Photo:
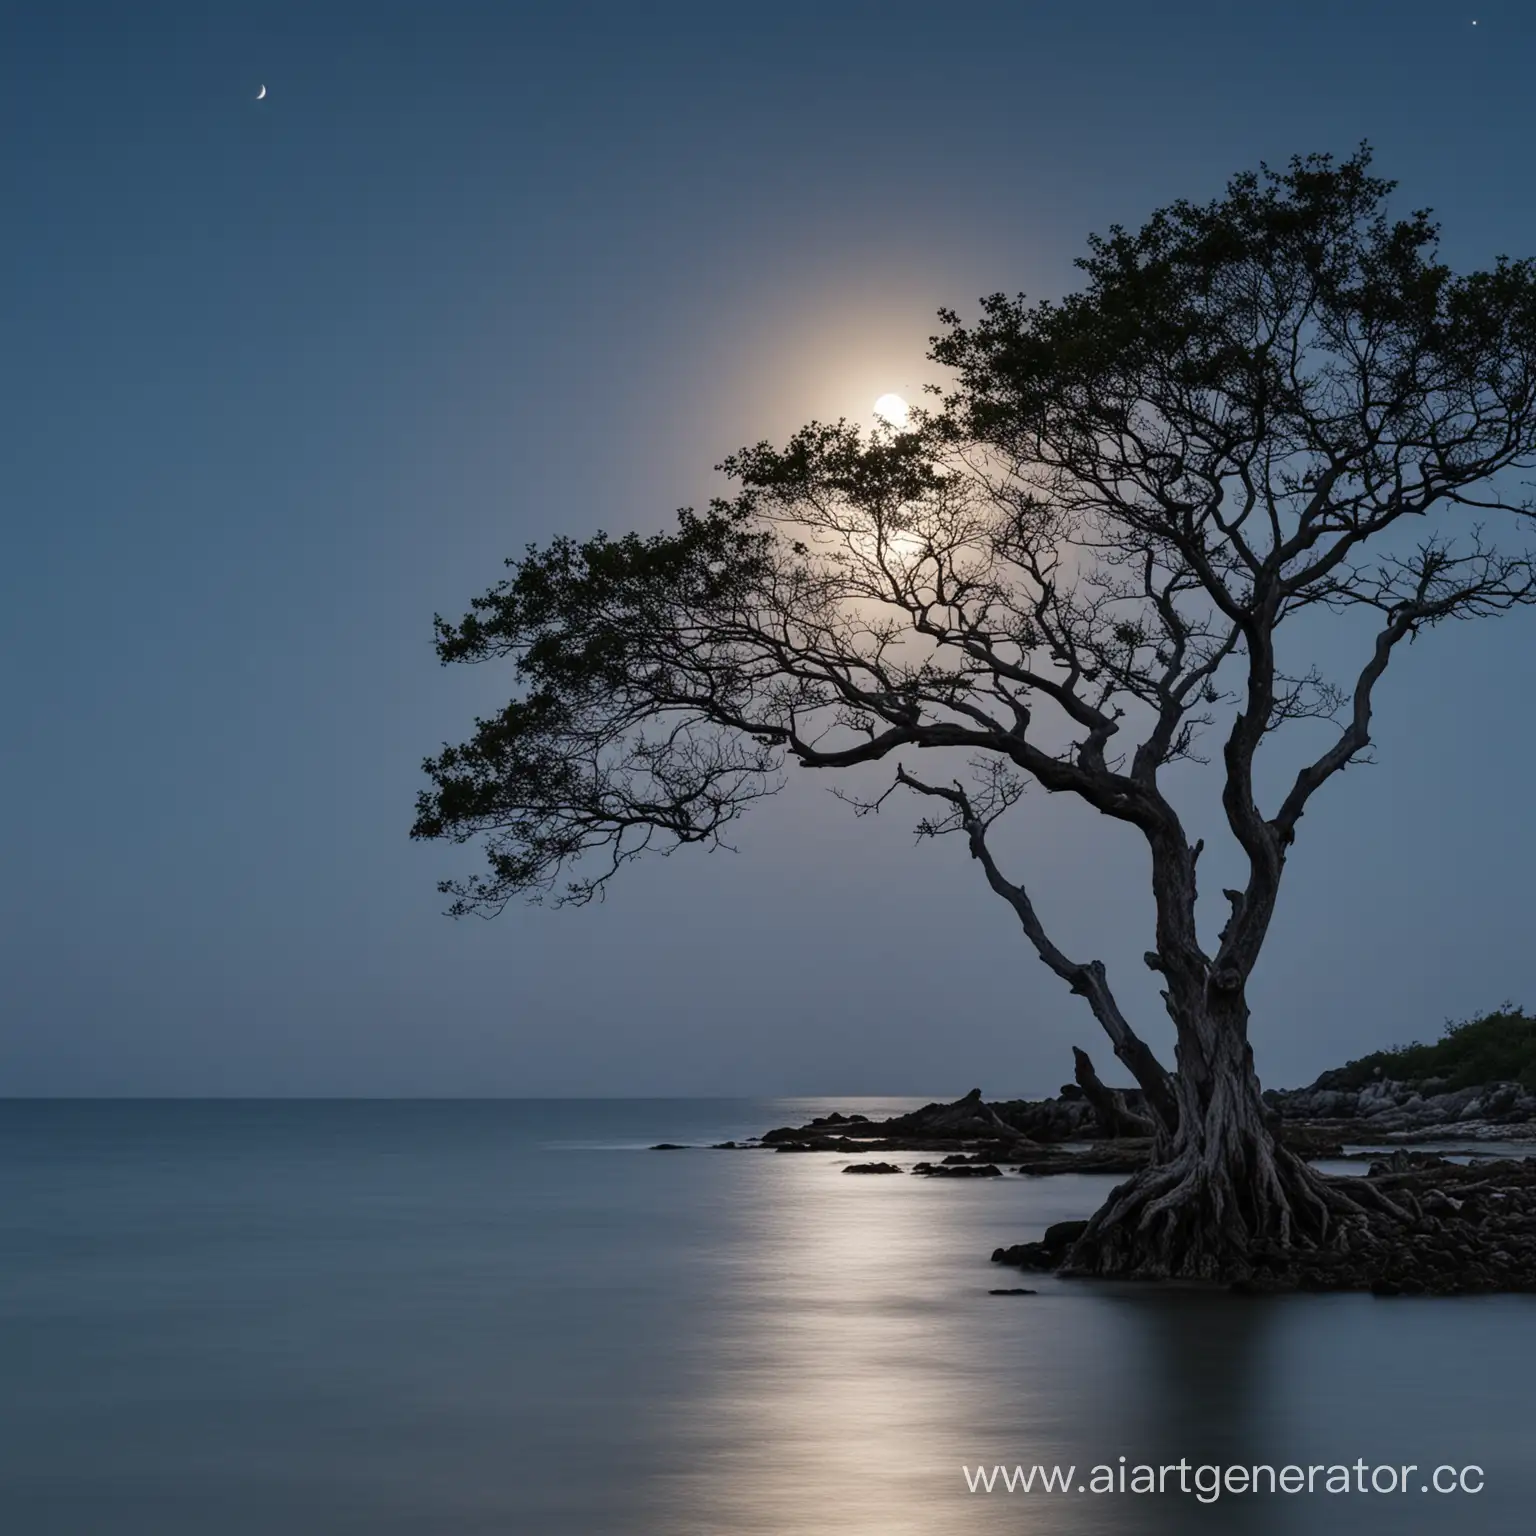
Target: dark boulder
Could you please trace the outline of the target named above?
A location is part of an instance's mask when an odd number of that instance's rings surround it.
[[[1064,1253],[1084,1232],[1088,1224],[1087,1220],[1071,1220],[1056,1223],[1048,1227],[1043,1235],[1042,1241],[1047,1248]]]

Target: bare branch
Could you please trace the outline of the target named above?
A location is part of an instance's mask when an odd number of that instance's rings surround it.
[[[1102,961],[1073,962],[1048,938],[1026,889],[1003,876],[986,842],[987,821],[978,814],[961,784],[947,786],[925,783],[900,767],[897,781],[919,794],[940,799],[950,805],[953,829],[966,833],[972,857],[980,862],[990,887],[1012,907],[1028,940],[1045,964],[1066,982],[1073,993],[1084,997],[1111,1040],[1115,1053],[1135,1076],[1163,1126],[1170,1131],[1177,1125],[1177,1109],[1166,1071],[1129,1024],[1110,990]]]

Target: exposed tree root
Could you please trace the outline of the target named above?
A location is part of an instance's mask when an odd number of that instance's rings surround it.
[[[1250,1279],[1259,1271],[1287,1266],[1306,1253],[1347,1254],[1380,1233],[1402,1229],[1414,1219],[1412,1211],[1363,1180],[1331,1180],[1275,1141],[1256,1096],[1218,1083],[1200,1119],[1187,1112],[1172,1145],[1141,1173],[1117,1188],[1072,1246],[1064,1273],[1132,1278],[1173,1278],[1230,1282]]]

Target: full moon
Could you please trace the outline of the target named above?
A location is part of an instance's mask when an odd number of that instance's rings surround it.
[[[892,428],[899,431],[907,426],[909,418],[909,408],[907,403],[899,394],[887,393],[878,398],[874,404],[874,414],[881,421]]]

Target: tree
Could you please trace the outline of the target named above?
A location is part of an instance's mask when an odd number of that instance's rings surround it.
[[[429,761],[414,836],[485,841],[489,872],[443,886],[458,913],[496,911],[516,895],[584,903],[641,852],[717,842],[749,802],[776,789],[786,768],[837,770],[882,763],[890,778],[866,810],[900,789],[927,805],[920,834],[959,837],[1040,958],[1087,1002],[1157,1118],[1154,1159],[1096,1214],[1069,1260],[1076,1272],[1233,1277],[1258,1249],[1350,1246],[1395,1208],[1316,1174],[1275,1140],[1250,1053],[1247,986],[1269,929],[1289,852],[1313,795],[1368,751],[1377,684],[1407,643],[1444,621],[1493,615],[1536,600],[1533,557],[1494,544],[1487,523],[1529,519],[1516,476],[1536,459],[1536,263],[1512,260],[1460,277],[1438,259],[1436,225],[1425,211],[1394,219],[1365,147],[1346,161],[1318,155],[1235,177],[1213,203],[1181,202],[1090,242],[1081,291],[1058,303],[992,296],[973,325],[944,310],[930,357],[951,372],[952,388],[903,431],[811,423],[780,450],[761,442],[719,465],[740,488],[658,536],[562,540],[528,552],[458,625],[436,621],[443,662],[512,659],[520,689],[504,710]],[[1102,962],[1071,959],[1049,937],[1027,883],[996,856],[992,830],[1032,783],[1076,798],[1146,840],[1157,921],[1146,963],[1159,975],[1177,1039],[1173,1071],[1159,1062],[1118,1005]],[[1165,771],[1218,736],[1221,814],[1247,873],[1220,933],[1207,942],[1197,921],[1198,842],[1168,799]],[[1349,638],[1370,621],[1357,666],[1338,683],[1280,652],[1304,614]],[[1277,804],[1261,805],[1254,767],[1270,740],[1331,721],[1326,747],[1311,744]]]

